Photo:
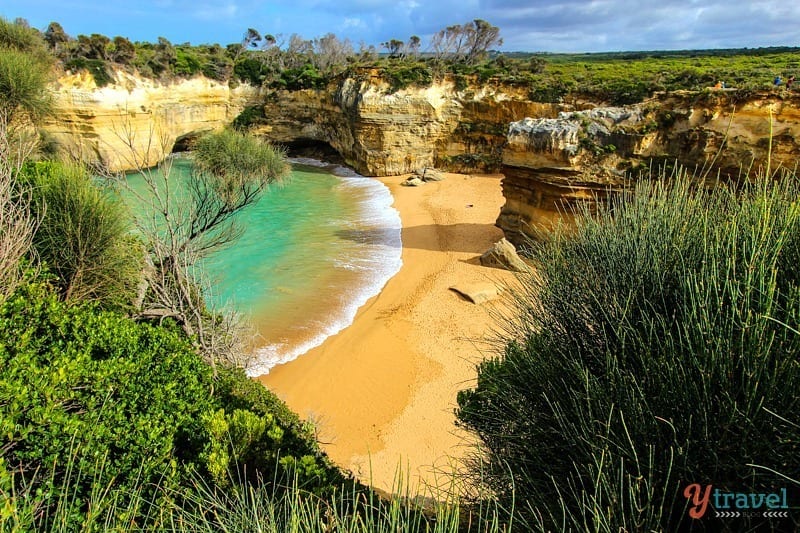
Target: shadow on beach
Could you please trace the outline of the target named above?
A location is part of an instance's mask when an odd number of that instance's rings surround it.
[[[462,223],[447,225],[438,225],[432,224],[403,228],[401,234],[402,246],[408,248],[437,251],[475,253],[479,254],[485,252],[492,241],[491,236],[498,234],[495,240],[499,240],[502,234],[498,228],[491,224]],[[381,244],[393,247],[401,247],[401,243],[397,242],[393,230],[360,229],[342,229],[335,232],[339,238],[360,243]]]

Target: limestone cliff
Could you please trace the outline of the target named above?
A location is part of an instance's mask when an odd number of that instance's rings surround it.
[[[578,204],[587,204],[620,188],[641,169],[660,164],[679,165],[727,178],[736,177],[744,167],[764,165],[770,148],[772,169],[779,164],[793,168],[800,151],[800,95],[784,91],[752,93],[718,91],[661,94],[643,103],[622,108],[607,108],[595,103],[572,100],[557,104],[529,102],[526,88],[496,83],[458,85],[451,80],[395,91],[372,70],[339,80],[320,90],[264,91],[245,85],[235,89],[201,77],[165,85],[120,73],[112,87],[96,88],[88,75],[62,77],[55,93],[60,112],[45,129],[59,148],[117,169],[153,165],[184,140],[230,123],[248,105],[264,110],[252,130],[272,141],[288,145],[318,143],[332,147],[344,161],[362,174],[372,176],[397,175],[432,166],[459,172],[499,170],[506,176],[503,186],[507,201],[497,221],[512,242],[519,244],[538,227],[547,228]]]
[[[357,78],[345,78],[325,90],[277,91],[267,94],[263,121],[256,131],[274,142],[285,143],[316,141],[330,144],[350,166],[366,176],[382,176],[409,173],[420,168],[435,166],[457,171],[483,170],[492,165],[499,165],[507,124],[521,114],[555,115],[560,106],[528,102],[524,96],[499,87],[458,91],[452,82],[444,81],[425,88],[414,87],[392,92],[388,84],[374,74]]]
[[[490,85],[457,89],[452,81],[444,81],[425,88],[412,87],[394,92],[375,72],[366,71],[357,77],[340,79],[321,90],[263,91],[247,86],[231,89],[225,85],[201,77],[166,85],[118,72],[116,84],[98,89],[88,74],[62,77],[54,90],[59,113],[44,127],[53,143],[61,150],[118,170],[156,164],[183,140],[230,123],[247,105],[263,108],[263,116],[252,130],[273,142],[285,144],[317,142],[328,144],[341,155],[345,162],[363,174],[373,176],[395,175],[433,166],[464,172],[499,168],[507,124],[521,116],[556,116],[566,106],[529,102],[525,91],[508,86]]]
[[[196,78],[164,84],[118,72],[114,84],[99,89],[89,73],[62,76],[54,88],[56,115],[43,126],[47,138],[58,150],[104,166],[113,171],[152,166],[156,164],[172,151],[176,143],[228,125],[247,106],[260,101],[260,90],[244,85],[232,89],[227,85],[204,78]]]
[[[593,205],[636,179],[642,170],[655,166],[677,164],[706,177],[734,180],[765,166],[769,157],[771,169],[781,165],[793,169],[800,153],[800,97],[787,93],[768,92],[747,95],[719,92],[659,95],[647,102],[622,108],[597,107],[587,110],[561,113],[555,118],[525,118],[510,124],[503,154],[503,190],[506,202],[497,221],[507,238],[518,245],[561,220],[570,219],[577,203]]]

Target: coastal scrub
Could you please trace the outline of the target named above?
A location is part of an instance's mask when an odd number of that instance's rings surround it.
[[[480,436],[482,457],[474,472],[507,506],[520,501],[514,511],[532,527],[599,531],[670,530],[690,525],[683,490],[688,483],[708,483],[728,492],[767,493],[778,487],[796,486],[799,475],[797,456],[800,433],[800,375],[798,319],[800,315],[800,285],[796,266],[800,257],[800,215],[797,177],[791,174],[753,180],[737,188],[720,184],[707,189],[681,173],[643,181],[630,193],[617,197],[593,216],[583,213],[574,232],[559,231],[543,242],[530,245],[536,274],[525,278],[526,288],[517,294],[517,313],[508,323],[501,354],[480,364],[477,386],[458,395],[460,423]],[[743,528],[775,524],[760,514],[739,519]]]

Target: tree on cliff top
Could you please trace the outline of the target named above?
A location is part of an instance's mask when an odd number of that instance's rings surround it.
[[[482,19],[475,19],[474,21],[461,25],[453,25],[439,31],[432,38],[431,46],[437,59],[450,58],[472,64],[484,57],[491,47],[502,45],[499,28]]]
[[[44,34],[44,38],[51,50],[58,56],[65,46],[70,40],[70,38],[63,28],[60,23],[53,21],[48,26]]]
[[[476,19],[471,23],[464,26],[467,33],[467,47],[465,60],[469,63],[473,63],[478,60],[483,58],[492,46],[501,46],[503,42],[499,32],[499,28],[482,19]]]

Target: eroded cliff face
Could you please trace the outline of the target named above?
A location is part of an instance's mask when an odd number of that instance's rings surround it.
[[[254,130],[276,143],[311,141],[327,143],[339,153],[348,164],[364,175],[373,176],[398,175],[433,166],[455,171],[474,171],[499,166],[507,124],[521,114],[555,115],[562,106],[527,102],[523,95],[497,87],[485,87],[477,91],[457,91],[453,83],[446,81],[424,88],[410,88],[392,92],[388,84],[374,74],[359,79],[349,78],[342,80],[325,90],[279,91],[269,93],[266,97],[263,123]]]
[[[322,90],[262,91],[246,85],[231,89],[228,85],[202,78],[179,81],[167,85],[119,72],[113,85],[98,88],[89,74],[66,75],[55,85],[56,115],[44,128],[53,144],[62,151],[105,166],[115,171],[154,165],[171,152],[176,144],[229,124],[248,106],[263,106],[264,118],[252,129],[272,141],[285,144],[309,142],[326,143],[336,150],[348,164],[363,174],[371,176],[397,175],[432,166],[467,172],[499,167],[507,124],[521,115],[555,116],[564,106],[532,103],[526,100],[525,92],[499,86],[488,86],[457,91],[452,82],[447,81],[424,88],[409,88],[395,92],[373,72],[340,80]]]
[[[780,166],[794,168],[800,152],[800,97],[786,92],[767,92],[743,97],[734,93],[713,92],[699,94],[677,94],[661,95],[645,103],[621,108],[596,107],[588,110],[563,112],[554,118],[524,118],[510,124],[503,154],[503,190],[506,201],[496,223],[513,243],[521,246],[529,238],[535,238],[558,222],[572,218],[576,204],[593,205],[629,185],[649,168],[678,165],[705,177],[735,180],[766,167],[768,159],[772,170]]]
[[[664,164],[700,169],[728,180],[765,164],[769,152],[773,169],[780,165],[793,168],[800,152],[800,97],[785,91],[754,94],[721,91],[661,94],[642,104],[617,109],[575,100],[557,104],[534,103],[527,100],[527,89],[497,84],[474,84],[458,88],[448,79],[425,88],[409,88],[394,92],[375,72],[362,72],[358,77],[342,79],[321,90],[287,91],[261,91],[245,85],[237,88],[200,78],[164,85],[120,73],[114,86],[97,89],[88,75],[61,78],[55,94],[60,113],[45,129],[60,149],[118,170],[153,165],[165,157],[176,143],[231,123],[246,106],[263,107],[263,116],[253,131],[276,143],[325,143],[337,151],[348,164],[366,176],[399,175],[430,166],[457,172],[502,171],[506,201],[497,223],[516,244],[570,215],[575,204],[590,204],[618,190],[637,176],[637,170]]]
[[[62,76],[54,88],[55,116],[42,127],[49,141],[60,151],[115,171],[153,166],[164,159],[173,149],[176,143],[228,125],[247,106],[260,102],[261,96],[258,89],[245,85],[232,89],[227,85],[203,78],[195,78],[164,85],[118,71],[115,84],[98,89],[89,73]]]

